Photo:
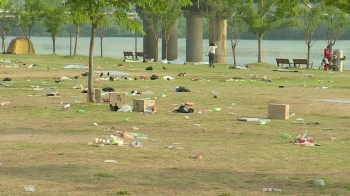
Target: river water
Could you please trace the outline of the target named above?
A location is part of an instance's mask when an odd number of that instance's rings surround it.
[[[304,40],[263,40],[263,62],[275,64],[276,62],[275,58],[287,58],[291,60],[294,58],[307,58],[307,46]],[[142,51],[143,45],[143,38],[139,37],[135,39],[135,37],[105,37],[103,40],[103,57],[123,57],[123,51],[135,51],[135,40],[137,41],[137,51]],[[244,64],[257,62],[258,56],[258,40],[240,40],[236,50],[237,64]],[[31,39],[37,54],[52,54],[52,41],[50,37],[32,37]],[[314,63],[315,67],[321,64],[323,50],[327,44],[324,40],[317,40],[313,45],[311,49],[311,54],[310,61]],[[56,53],[62,55],[70,55],[70,37],[58,37],[56,41]],[[78,54],[83,55],[88,55],[90,39],[89,37],[80,37],[78,49]],[[344,56],[350,56],[350,42],[347,40],[338,40],[332,49],[342,49]],[[186,62],[186,38],[178,38],[178,58]],[[233,63],[233,58],[231,46],[231,41],[227,39],[227,63],[229,64]],[[100,39],[98,36],[95,40],[95,46],[94,55],[96,56],[100,55]],[[207,49],[208,39],[203,39],[203,61],[207,61],[207,57],[205,55]],[[7,46],[14,37],[8,37],[5,42]],[[344,61],[344,67],[350,68],[350,63]],[[161,58],[161,41],[159,44],[159,58]],[[72,52],[73,54],[74,38],[72,38]]]

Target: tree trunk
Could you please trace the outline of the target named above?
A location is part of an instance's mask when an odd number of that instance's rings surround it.
[[[5,39],[4,35],[1,36],[2,40],[2,53],[5,53],[6,52],[5,45]]]
[[[165,59],[168,59],[168,43],[166,40],[165,45]]]
[[[156,40],[156,44],[155,51],[156,49],[155,53],[155,57],[154,62],[157,62],[158,60],[158,47],[159,43],[158,45],[159,39],[159,38],[154,39]]]
[[[307,45],[308,49],[307,56],[307,67],[305,68],[309,69],[310,67],[310,57],[311,43],[308,43]]]
[[[258,63],[262,63],[262,45],[263,35],[265,34],[259,34],[258,37]]]
[[[32,53],[31,52],[31,46],[30,42],[31,34],[31,29],[28,30],[28,36],[30,36],[26,39],[28,39],[28,54]]]
[[[52,35],[53,51],[53,54],[57,54],[55,52],[55,47],[56,35]]]
[[[234,65],[236,65],[236,45],[233,45],[232,48],[234,61]]]
[[[90,40],[89,57],[89,65],[88,82],[88,101],[94,103],[96,103],[94,90],[93,87],[93,80],[92,76],[93,70],[93,56],[95,36],[97,26],[98,25],[93,23],[91,27],[91,36]]]
[[[100,56],[103,57],[103,36],[100,36]]]
[[[77,55],[77,51],[79,38],[80,32],[80,26],[78,25],[76,25],[76,31],[75,42],[74,51],[74,55]]]

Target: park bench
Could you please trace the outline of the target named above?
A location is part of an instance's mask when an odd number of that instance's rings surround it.
[[[123,54],[124,52],[124,59],[125,59],[129,58],[134,59],[134,55],[133,52],[125,52],[124,50]]]
[[[293,59],[294,66],[295,68],[298,67],[300,68],[301,65],[306,65],[307,67],[308,61],[307,63],[307,59]]]
[[[138,59],[138,57],[142,57],[144,60],[146,55],[144,52],[135,52],[135,58]]]
[[[284,64],[288,64],[289,67],[291,67],[291,62],[290,64],[289,59],[276,58],[277,66],[280,66],[281,63],[283,67]]]

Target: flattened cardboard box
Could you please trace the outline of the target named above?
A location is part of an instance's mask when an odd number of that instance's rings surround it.
[[[109,93],[109,103],[113,105],[115,105],[115,103],[120,104],[125,104],[126,100],[126,94],[124,93]]]
[[[151,106],[155,105],[155,100],[138,99],[133,99],[133,111],[135,111],[144,112],[147,107],[153,107]]]

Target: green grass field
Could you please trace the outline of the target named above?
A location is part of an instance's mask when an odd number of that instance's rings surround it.
[[[350,149],[349,124],[350,115],[349,104],[318,101],[316,99],[339,99],[348,100],[350,96],[349,71],[339,72],[326,72],[322,70],[294,69],[300,72],[283,72],[271,71],[278,66],[265,64],[251,64],[249,70],[228,69],[228,65],[216,65],[214,69],[204,65],[180,65],[149,63],[124,63],[122,59],[106,58],[94,58],[94,67],[96,71],[114,70],[131,73],[127,78],[138,78],[138,80],[103,81],[93,84],[95,88],[113,87],[118,92],[144,91],[153,91],[155,94],[126,95],[126,104],[133,105],[133,99],[156,98],[157,114],[146,114],[138,112],[111,112],[108,103],[86,103],[87,95],[74,87],[79,84],[87,87],[87,78],[79,76],[88,69],[61,69],[66,64],[88,64],[88,58],[83,56],[78,57],[46,55],[1,55],[0,59],[20,59],[19,68],[9,68],[14,63],[0,63],[0,80],[9,77],[13,80],[5,83],[16,87],[0,87],[0,102],[11,101],[9,106],[0,106],[0,195],[101,195],[168,196],[172,195],[181,196],[197,195],[201,196],[272,195],[350,195],[350,158],[347,154]],[[242,117],[268,117],[268,103],[290,104],[290,113],[296,114],[288,120],[273,120],[265,125],[260,125],[256,122],[243,122],[236,119]],[[125,146],[107,145],[100,147],[87,146],[89,142],[115,134],[106,130],[114,126],[118,131],[148,133],[148,139],[124,139]],[[306,131],[320,146],[308,147],[294,144],[294,138]],[[194,114],[173,113],[181,104],[188,101],[194,102]],[[175,76],[176,80],[139,80],[140,76]],[[172,92],[176,86],[186,86],[192,91],[186,93]],[[143,147],[137,148],[127,145],[134,141],[142,141]],[[324,179],[325,186],[316,186],[313,181],[318,178]],[[35,185],[35,192],[25,192],[24,185]],[[272,193],[262,191],[269,187],[281,189],[283,191]],[[46,93],[58,91],[60,97],[47,97]],[[55,79],[65,76],[73,79],[55,83]],[[173,149],[165,148],[174,144],[184,149]],[[70,109],[62,110],[62,103],[71,105]],[[105,163],[104,160],[116,159],[119,163]],[[23,63],[27,65],[37,63],[37,68],[27,68]],[[304,118],[303,124],[295,124],[297,118]],[[189,158],[194,154],[201,154],[201,159]],[[243,79],[229,81],[225,80],[238,76]],[[186,77],[177,77],[179,72],[186,72]],[[146,66],[154,67],[153,71],[145,71]],[[87,110],[86,114],[77,113],[79,109]],[[320,86],[331,86],[331,89],[319,89]],[[218,98],[213,98],[213,91],[219,93]],[[38,86],[45,89],[38,91],[32,86]],[[284,139],[285,134],[291,135],[292,139]],[[99,78],[99,73],[94,71],[94,78]],[[261,80],[266,76],[271,82]],[[213,108],[221,108],[221,111],[213,111]],[[250,78],[255,73],[257,78]],[[133,130],[134,126],[140,130]]]

